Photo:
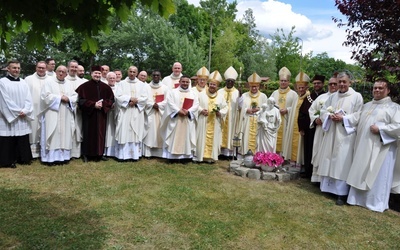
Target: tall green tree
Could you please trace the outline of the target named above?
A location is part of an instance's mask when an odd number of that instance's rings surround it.
[[[275,63],[275,57],[273,49],[265,37],[261,36],[256,28],[255,19],[252,9],[247,9],[242,19],[240,19],[240,25],[238,25],[238,32],[241,38],[237,41],[238,47],[238,52],[237,56],[244,65],[243,72],[243,80],[246,80],[252,73],[257,72],[260,76],[269,77],[274,79]]]
[[[278,70],[285,66],[291,71],[293,80],[298,73],[301,69],[304,70],[300,64],[301,59],[301,51],[300,38],[295,36],[295,26],[293,26],[289,32],[285,33],[283,29],[277,29],[275,33],[271,37],[272,41],[272,45],[274,48],[276,59],[276,66]]]
[[[199,2],[202,8],[206,15],[207,15],[209,36],[208,44],[208,48],[205,48],[206,51],[208,51],[208,58],[209,64],[211,61],[212,49],[215,42],[218,37],[223,33],[223,29],[226,21],[233,21],[235,18],[237,10],[236,11],[237,2],[235,1],[229,3],[225,0],[203,0]],[[211,67],[211,65],[208,66]]]
[[[237,5],[237,1],[236,0],[231,3],[225,0],[201,0],[200,5],[205,13],[206,13],[209,19],[209,22],[213,24],[215,32],[218,34],[219,32],[219,27],[224,27],[223,23],[227,20],[234,21],[234,20],[236,16],[237,8],[236,10]]]
[[[224,32],[216,39],[212,48],[212,53],[211,70],[219,70],[222,75],[226,69],[230,66],[238,69],[243,66],[240,62],[236,56],[237,54],[237,43],[239,39],[238,37],[239,35],[235,29],[233,21],[227,21],[228,25],[224,28]]]
[[[206,46],[207,42],[208,42],[209,22],[207,14],[203,9],[190,4],[185,0],[175,0],[176,8],[176,13],[172,14],[168,19],[173,28],[181,31],[182,33],[187,35],[188,39],[192,42],[196,42],[200,46]]]

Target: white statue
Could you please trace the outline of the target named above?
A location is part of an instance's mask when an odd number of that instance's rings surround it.
[[[273,97],[269,97],[266,104],[265,102],[261,107],[261,110],[258,117],[257,145],[257,151],[266,152],[276,152],[276,147],[277,133],[281,123],[281,118],[280,114],[279,109],[275,107],[275,101]]]

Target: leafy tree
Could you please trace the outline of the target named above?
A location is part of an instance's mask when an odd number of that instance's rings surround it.
[[[303,70],[311,77],[312,77],[317,74],[323,75],[327,77],[328,78],[333,75],[334,72],[347,69],[346,64],[344,61],[335,59],[328,56],[327,52],[323,52],[323,53],[312,56],[311,52],[308,59],[307,56],[305,60],[306,62],[306,66]]]
[[[274,49],[271,45],[266,38],[262,37],[263,38],[259,38],[256,42],[256,44],[254,47],[255,57],[253,63],[253,67],[255,71],[259,73],[260,76],[268,76],[271,80],[275,80],[276,78],[277,67],[276,66],[276,58],[274,53]]]
[[[240,35],[241,39],[237,39],[237,43],[238,49],[237,56],[244,66],[243,75],[243,80],[246,80],[252,73],[257,72],[261,76],[267,76],[273,79],[275,78],[275,71],[276,71],[274,50],[265,37],[261,36],[256,28],[255,19],[253,14],[252,9],[247,9],[242,19],[239,20],[240,24],[237,25],[237,30]]]
[[[223,22],[227,20],[231,20],[232,21],[235,19],[237,10],[236,8],[237,4],[236,0],[229,4],[226,0],[201,0],[200,5],[205,13],[207,13],[208,17],[215,28],[215,32],[218,34],[219,32],[218,27],[224,27]]]
[[[274,50],[268,43],[265,38],[260,37],[256,44],[243,53],[240,58],[244,65],[243,80],[247,80],[247,77],[251,75],[252,73],[257,72],[258,75],[263,76],[267,76],[271,79],[275,79],[276,71]]]
[[[76,60],[85,67],[90,66],[94,56],[91,52],[85,52],[81,50],[82,37],[78,36],[71,29],[61,31],[63,39],[56,45],[48,36],[44,36],[42,42],[44,46],[43,50],[35,49],[30,49],[26,46],[27,40],[27,34],[23,33],[19,33],[12,38],[8,48],[8,57],[18,59],[21,63],[21,73],[24,75],[28,75],[35,72],[35,64],[39,61],[44,60],[48,57],[51,57],[55,59],[58,65],[62,64],[66,65],[72,59]],[[4,62],[6,59],[6,55],[2,55]]]
[[[208,41],[209,24],[209,20],[207,20],[207,15],[205,11],[201,8],[196,7],[190,3],[190,6],[186,0],[176,0],[176,13],[172,14],[168,19],[172,26],[174,28],[181,31],[182,33],[187,35],[188,39],[192,42],[196,42],[200,46],[206,46]]]
[[[121,22],[116,15],[110,17],[110,32],[101,32],[93,38],[99,42],[99,49],[94,55],[90,52],[81,50],[81,45],[83,38],[75,32],[69,29],[61,31],[63,39],[56,45],[49,37],[44,37],[43,43],[45,45],[42,51],[36,49],[32,50],[27,49],[26,44],[27,35],[22,33],[14,37],[8,49],[9,55],[14,58],[18,58],[22,63],[22,68],[26,74],[30,74],[34,72],[36,62],[50,56],[56,59],[57,64],[66,64],[69,60],[74,59],[79,61],[86,69],[94,64],[107,64],[113,69],[119,68],[124,71],[131,65],[136,65],[140,69],[150,72],[154,69],[160,69],[164,76],[170,73],[173,62],[178,61],[182,62],[184,68],[184,72],[190,75],[194,74],[204,63],[204,51],[197,46],[196,42],[189,41],[187,35],[172,27],[168,24],[167,20],[140,6],[136,6],[131,12],[126,22]]]
[[[347,39],[343,44],[354,48],[352,57],[368,70],[367,78],[370,80],[375,77],[391,74],[395,75],[397,79],[400,79],[400,67],[398,66],[400,62],[400,34],[399,30],[400,24],[400,1],[396,0],[382,0],[378,1],[374,0],[335,0],[335,4],[341,13],[346,16],[347,20],[343,20],[336,18],[332,19],[337,22],[339,27],[346,27]]]
[[[365,101],[367,100],[371,100],[371,95],[372,85],[365,81],[365,70],[358,65],[347,64],[343,61],[329,57],[327,53],[325,52],[313,56],[312,52],[305,56],[304,61],[306,66],[304,69],[307,74],[312,78],[314,75],[318,74],[326,76],[326,82],[336,72],[347,71],[353,76],[354,82],[352,86],[354,89],[362,94]],[[312,89],[313,85],[310,85],[310,89]]]
[[[65,29],[71,29],[84,38],[82,44],[82,49],[94,52],[97,48],[97,41],[92,37],[96,35],[102,30],[108,30],[108,18],[115,13],[122,20],[126,20],[129,14],[130,7],[137,2],[141,3],[165,17],[174,12],[174,5],[172,0],[106,0],[73,0],[43,1],[35,1],[25,0],[17,1],[5,0],[0,6],[0,16],[2,17],[0,23],[0,43],[2,51],[6,51],[7,46],[13,36],[22,32],[27,34],[26,46],[31,49],[35,48],[44,49],[43,36],[50,36],[55,43],[62,41],[62,31]]]
[[[123,23],[117,23],[109,34],[103,33],[98,37],[101,47],[97,55],[98,61],[109,65],[113,68],[127,69],[131,65],[135,65],[141,70],[145,70],[150,73],[154,68],[160,70],[164,76],[170,73],[173,62],[178,61],[182,63],[185,73],[190,74],[194,74],[204,63],[204,51],[198,47],[196,43],[190,41],[187,35],[174,28],[164,19],[145,9],[137,8],[133,9],[127,21]]]
[[[300,38],[294,36],[295,32],[295,27],[293,26],[290,32],[286,34],[283,29],[278,29],[271,37],[272,41],[272,45],[274,49],[276,57],[276,66],[278,70],[285,66],[291,71],[293,80],[299,72],[301,68],[305,69],[300,65],[301,53],[301,47],[299,43]]]
[[[212,49],[212,53],[211,70],[219,70],[222,75],[226,69],[230,66],[232,66],[237,69],[243,66],[236,56],[237,54],[238,48],[237,48],[239,37],[240,36],[235,29],[235,22],[227,20],[227,24],[222,33],[215,41],[215,43]]]
[[[209,52],[208,59],[210,63],[212,48],[216,40],[223,32],[223,27],[225,27],[225,21],[234,21],[235,17],[237,2],[235,1],[229,3],[225,0],[201,0],[200,4],[207,17],[208,23],[209,25],[207,29],[209,32],[208,48],[204,49]]]
[[[242,20],[241,21],[242,25],[243,24],[247,31],[248,35],[249,38],[254,39],[258,39],[260,36],[259,32],[256,28],[255,18],[253,14],[253,10],[249,8],[245,12]]]
[[[35,66],[37,61],[44,60],[49,49],[47,45],[45,50],[40,51],[36,49],[30,50],[25,46],[27,39],[26,34],[21,33],[12,38],[11,42],[9,45],[9,57],[17,59],[21,62],[21,75],[29,75],[35,72]],[[2,54],[2,61],[6,61],[6,56]]]

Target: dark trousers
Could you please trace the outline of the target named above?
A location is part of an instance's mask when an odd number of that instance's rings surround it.
[[[32,155],[29,140],[29,135],[25,135],[21,136],[0,136],[0,167],[6,167],[12,164],[16,163],[25,164],[29,164],[32,160]]]
[[[311,130],[306,131],[304,137],[304,164],[305,174],[307,178],[311,178],[313,169],[313,165],[311,163],[312,157],[313,145],[315,130],[313,129],[309,129]]]

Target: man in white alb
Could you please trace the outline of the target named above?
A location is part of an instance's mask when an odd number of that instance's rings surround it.
[[[161,127],[161,120],[164,113],[167,102],[167,96],[170,89],[165,85],[161,83],[161,75],[160,71],[156,70],[152,72],[152,80],[149,84],[151,91],[151,96],[149,97],[149,101],[146,107],[145,114],[147,122],[147,127],[146,134],[143,141],[143,155],[146,157],[163,157],[163,143]]]
[[[151,96],[150,87],[141,81],[136,77],[138,70],[134,65],[128,68],[128,77],[117,84],[115,99],[119,110],[116,132],[115,136],[117,141],[116,150],[116,158],[123,161],[128,160],[138,160],[142,155],[142,143],[145,133],[145,122],[144,111],[149,99]]]
[[[29,136],[30,146],[31,144],[32,158],[40,158],[40,129],[38,116],[40,112],[40,98],[41,90],[47,78],[46,69],[46,65],[44,61],[39,61],[36,65],[36,72],[31,75],[26,77],[25,80],[29,87],[32,96],[33,108],[33,114],[34,120],[30,121],[32,132]]]
[[[321,111],[321,120],[324,120],[323,127],[325,133],[321,148],[320,163],[317,174],[321,176],[321,181],[320,188],[322,192],[327,192],[332,193],[338,196],[336,203],[339,206],[344,204],[349,191],[349,187],[346,182],[351,164],[353,159],[353,151],[356,134],[354,133],[348,134],[343,124],[343,117],[360,111],[363,105],[363,99],[360,93],[350,87],[352,82],[351,75],[347,72],[340,72],[337,78],[339,87],[338,91],[328,97]]]
[[[77,103],[77,94],[71,82],[65,79],[67,75],[67,68],[61,64],[56,70],[56,77],[47,79],[45,84],[42,89],[41,94],[41,160],[43,163],[54,164],[62,164],[68,162],[71,157],[72,144],[75,127],[74,110]]]
[[[347,184],[351,185],[347,201],[348,204],[362,206],[374,211],[381,212],[389,208],[389,198],[392,187],[394,168],[396,159],[397,143],[400,137],[400,106],[392,101],[388,95],[390,91],[387,79],[379,79],[375,81],[373,88],[373,100],[365,104],[360,112],[354,114],[349,116],[343,116],[345,128],[350,128],[350,132],[357,130],[356,140],[354,146],[354,156],[347,179]]]
[[[315,133],[314,137],[312,154],[312,158],[311,162],[313,166],[313,170],[311,178],[311,182],[320,182],[320,176],[318,175],[319,159],[321,149],[321,145],[323,140],[324,132],[322,128],[322,121],[320,115],[321,110],[329,96],[337,91],[338,88],[337,83],[337,74],[336,74],[330,78],[328,82],[328,92],[319,96],[316,100],[315,99],[309,109],[310,123],[310,128],[315,127]]]
[[[194,152],[196,148],[196,126],[195,124],[199,103],[197,95],[190,86],[190,78],[185,75],[181,77],[179,87],[169,92],[167,98],[167,105],[163,117],[161,130],[164,134],[163,137],[165,143],[164,147],[165,151],[165,158],[172,160],[185,161],[191,161]]]

